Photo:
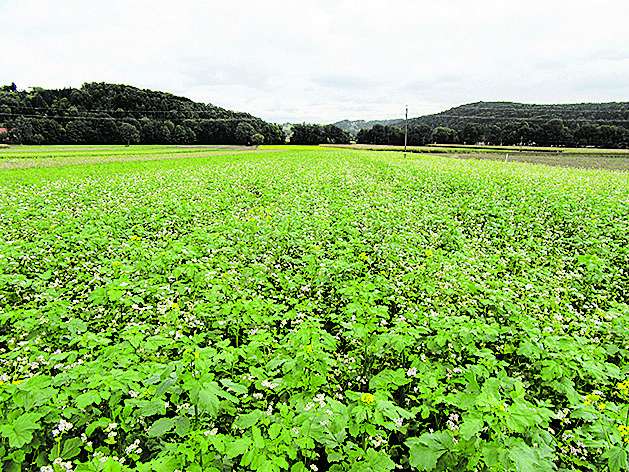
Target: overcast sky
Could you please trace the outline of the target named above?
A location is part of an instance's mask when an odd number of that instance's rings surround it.
[[[477,101],[501,100],[543,103],[629,101],[629,0],[429,0],[205,0],[55,0],[0,0],[0,83],[16,82],[19,88],[80,86],[85,81],[107,81],[166,91],[256,115],[275,122],[331,122],[341,119],[375,119],[400,117],[406,103],[412,116],[441,111],[451,106]]]

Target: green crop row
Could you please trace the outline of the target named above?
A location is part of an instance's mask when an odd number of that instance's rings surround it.
[[[421,156],[348,150],[264,152],[164,160],[1,171],[0,176],[0,455],[5,470],[76,471],[391,471],[617,471],[626,470],[629,435],[628,174]]]

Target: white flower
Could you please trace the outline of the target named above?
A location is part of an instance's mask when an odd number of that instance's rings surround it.
[[[379,448],[380,446],[386,442],[385,439],[380,436],[376,436],[375,438],[371,438],[371,441],[373,445],[375,448]]]
[[[400,417],[401,418],[398,418],[394,419],[394,423],[398,426],[396,427],[402,427],[404,419]]]
[[[142,453],[142,449],[139,446],[140,441],[137,438],[134,442],[125,449],[125,452],[127,455],[132,454],[138,454],[138,455]]]
[[[408,377],[415,377],[417,374],[417,369],[414,367],[410,368],[409,368],[406,373]]]
[[[272,390],[273,389],[278,385],[274,383],[267,380],[265,380],[261,382],[262,387],[267,388]]]
[[[214,435],[218,434],[218,430],[216,427],[211,430],[208,430],[204,432],[204,434],[206,437],[209,436],[216,436]]]
[[[53,437],[55,437],[68,431],[73,428],[73,424],[69,422],[62,418],[57,426],[53,429],[52,433]]]
[[[318,471],[318,467],[314,464],[312,464],[308,467],[314,472],[317,472]]]
[[[320,394],[315,395],[313,401],[317,403],[322,407],[325,407],[326,403],[325,402],[325,394],[320,393]]]
[[[455,431],[453,430],[458,430],[459,426],[458,427],[459,415],[456,413],[451,413],[447,422],[446,423],[449,429]]]
[[[54,460],[53,464],[59,466],[57,467],[61,468],[67,472],[69,472],[73,471],[73,467],[71,462],[63,462],[62,458],[59,457]]]

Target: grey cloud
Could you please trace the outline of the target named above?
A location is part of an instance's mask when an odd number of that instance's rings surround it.
[[[493,0],[433,2],[412,0],[326,0],[318,2],[276,0],[227,2],[178,0],[175,7],[168,0],[146,0],[98,2],[66,0],[61,4],[45,0],[0,0],[0,29],[4,45],[0,68],[0,83],[16,82],[20,86],[76,86],[91,80],[113,81],[174,92],[194,99],[252,113],[270,120],[330,122],[345,118],[360,119],[392,118],[401,116],[403,105],[408,104],[413,115],[435,112],[466,102],[495,99],[534,102],[627,100],[629,93],[626,78],[629,74],[629,31],[626,27],[629,5],[625,0],[602,0],[596,8],[568,0],[530,0],[524,9],[520,3]],[[554,13],[562,13],[559,23]]]

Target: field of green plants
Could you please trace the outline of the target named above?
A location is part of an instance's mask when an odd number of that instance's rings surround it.
[[[238,150],[252,150],[256,148],[237,146],[188,146],[166,145],[136,145],[132,146],[112,145],[101,146],[97,145],[53,146],[20,146],[5,148],[0,148],[0,170],[30,167],[56,167],[64,165],[145,160],[157,160],[172,159],[184,157],[201,157],[206,156],[210,153],[225,152],[234,152]]]
[[[266,151],[82,164],[48,159],[49,167],[0,170],[0,467],[6,471],[313,471],[626,471],[629,446],[629,174],[414,154],[404,159],[400,153],[334,149],[280,148]]]

